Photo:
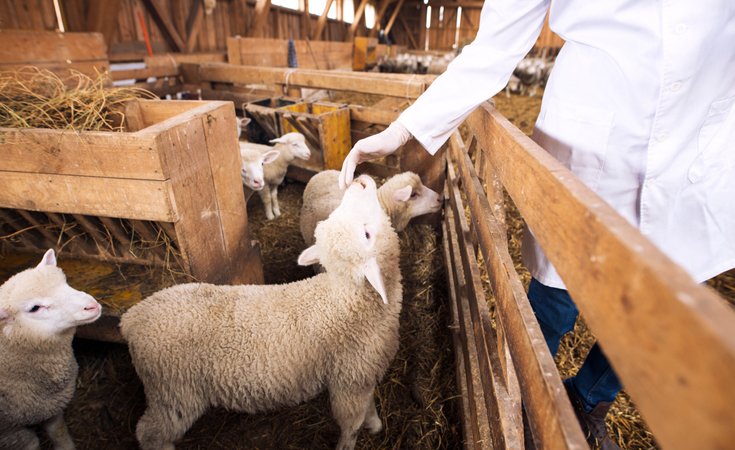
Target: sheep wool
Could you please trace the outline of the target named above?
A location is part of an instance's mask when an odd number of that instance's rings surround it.
[[[358,430],[363,425],[373,433],[382,429],[373,397],[376,384],[384,375],[398,348],[398,333],[402,296],[398,238],[378,202],[375,182],[368,177],[360,177],[347,189],[342,203],[316,230],[316,244],[306,249],[299,258],[299,264],[306,265],[321,262],[329,271],[304,280],[282,285],[217,286],[197,283],[175,286],[156,293],[129,309],[121,319],[122,334],[127,339],[134,366],[145,387],[148,408],[137,425],[136,434],[142,449],[174,449],[174,444],[208,408],[218,406],[251,414],[300,403],[327,389],[330,394],[333,414],[341,429],[337,450],[354,449]]]
[[[68,287],[63,271],[57,267],[53,250],[49,250],[39,265],[15,275],[0,287],[0,381],[0,450],[40,449],[40,442],[34,431],[30,427],[41,423],[57,450],[70,450],[75,447],[63,420],[63,411],[71,400],[75,390],[78,367],[71,345],[76,326],[94,321],[101,315],[101,307],[90,295]]]
[[[311,156],[309,148],[307,147],[304,135],[296,132],[292,132],[284,135],[277,139],[271,140],[275,145],[272,147],[266,145],[250,143],[240,143],[241,150],[247,148],[256,149],[264,153],[275,150],[280,151],[280,156],[274,161],[263,168],[265,185],[262,189],[257,191],[263,203],[267,220],[271,220],[280,215],[280,210],[277,198],[277,190],[279,185],[283,182],[289,165],[297,158],[305,160],[309,160]],[[252,193],[246,185],[246,198],[249,199]]]
[[[378,199],[383,209],[388,215],[395,231],[403,231],[413,217],[436,212],[441,209],[443,201],[440,195],[424,185],[418,175],[412,172],[403,172],[392,177],[383,184],[378,191]],[[318,223],[326,219],[340,204],[344,191],[340,190],[338,186],[339,171],[333,170],[328,170],[319,173],[312,177],[304,190],[302,207],[300,215],[300,230],[307,245],[314,245],[314,231]]]

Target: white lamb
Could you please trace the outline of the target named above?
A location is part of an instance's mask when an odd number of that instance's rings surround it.
[[[289,165],[297,158],[305,160],[309,160],[311,156],[310,151],[305,142],[305,138],[301,133],[291,132],[269,142],[275,143],[275,147],[259,144],[240,142],[241,149],[245,148],[256,149],[264,153],[275,150],[280,151],[280,156],[271,164],[264,167],[265,188],[257,191],[264,205],[267,220],[271,220],[281,214],[277,198],[277,190],[279,185],[283,182]],[[246,199],[253,195],[248,190],[246,185]]]
[[[137,425],[136,435],[143,450],[174,449],[174,444],[208,408],[218,406],[251,414],[300,403],[328,389],[332,411],[341,429],[337,450],[350,450],[354,448],[359,428],[363,425],[371,432],[379,432],[382,426],[375,407],[373,394],[376,384],[384,375],[398,348],[398,334],[402,295],[398,238],[377,200],[375,182],[367,176],[358,178],[346,191],[342,203],[316,230],[316,244],[306,249],[297,261],[306,266],[320,261],[329,272],[285,285],[216,286],[207,284],[185,284],[159,291],[128,310],[121,319],[122,334],[127,339],[134,366],[145,387],[147,409]]]
[[[0,382],[0,450],[27,450],[40,448],[39,439],[30,427],[40,423],[49,436],[56,450],[71,450],[75,447],[63,419],[63,411],[71,400],[75,390],[78,367],[71,344],[77,326],[95,321],[101,315],[101,307],[91,296],[68,286],[63,271],[57,267],[54,250],[48,250],[38,266],[16,274],[0,287]]]
[[[246,201],[249,199],[253,192],[262,190],[266,186],[264,168],[278,159],[280,152],[276,150],[271,150],[264,153],[259,149],[249,147],[240,142],[240,151],[242,164],[241,167],[241,177],[244,187]]]
[[[442,199],[439,194],[423,185],[419,176],[412,172],[405,172],[394,176],[385,182],[378,190],[378,198],[383,209],[388,215],[395,230],[400,231],[404,229],[412,218],[422,215],[439,211],[442,206]],[[314,230],[319,222],[326,219],[333,210],[340,204],[344,192],[338,188],[338,177],[340,172],[335,170],[328,170],[319,173],[310,179],[304,191],[302,208],[300,215],[300,227],[302,235],[307,245],[314,245]]]

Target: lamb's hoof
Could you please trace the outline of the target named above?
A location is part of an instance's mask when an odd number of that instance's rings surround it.
[[[272,220],[274,219],[274,215],[270,214],[271,215],[266,214],[266,220]]]
[[[366,430],[371,434],[375,435],[382,431],[383,428],[381,420],[377,417],[373,417],[375,418],[370,418],[366,419],[363,425]]]

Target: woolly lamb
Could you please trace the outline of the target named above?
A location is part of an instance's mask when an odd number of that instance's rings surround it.
[[[264,176],[266,187],[258,191],[264,206],[267,220],[271,220],[275,217],[280,216],[280,211],[277,199],[277,190],[279,185],[283,182],[289,165],[297,158],[305,160],[309,160],[311,156],[310,151],[305,142],[305,138],[301,133],[291,132],[269,142],[276,143],[274,147],[259,144],[249,143],[241,143],[241,148],[248,148],[257,149],[264,153],[269,151],[276,150],[280,152],[280,156],[276,159],[274,163],[264,167]],[[253,194],[246,189],[246,198],[248,198]]]
[[[48,250],[38,266],[16,274],[0,287],[0,403],[0,450],[40,449],[39,439],[29,427],[41,424],[49,436],[56,450],[74,450],[74,444],[64,423],[63,410],[71,400],[75,390],[78,368],[71,344],[77,326],[95,321],[101,315],[101,306],[89,295],[67,286],[65,274],[56,265],[54,250]]]
[[[250,414],[298,404],[328,389],[333,413],[341,429],[337,450],[350,450],[354,448],[359,428],[363,425],[371,432],[379,432],[382,426],[375,407],[373,394],[376,384],[384,375],[398,348],[398,333],[402,296],[398,238],[378,202],[374,180],[362,176],[347,189],[341,204],[316,230],[316,243],[301,254],[298,261],[301,266],[321,262],[329,271],[311,278],[283,285],[218,286],[192,283],[168,288],[151,296],[129,309],[121,319],[122,334],[127,339],[134,366],[145,387],[147,409],[137,425],[136,435],[143,450],[174,449],[174,444],[208,408],[219,406]]]
[[[442,199],[440,195],[423,185],[419,176],[412,172],[405,172],[394,176],[384,183],[378,190],[378,198],[383,209],[388,215],[395,230],[400,231],[404,229],[412,218],[425,214],[439,211],[442,206]],[[333,210],[340,204],[344,191],[340,190],[338,186],[339,171],[333,170],[328,170],[319,173],[310,179],[304,191],[303,198],[303,203],[300,215],[300,227],[302,235],[307,245],[314,245],[314,230],[319,222],[326,219]]]
[[[270,164],[278,159],[280,152],[276,150],[271,150],[263,153],[261,150],[249,147],[240,142],[240,151],[242,164],[241,169],[241,177],[244,187],[246,201],[249,199],[253,192],[262,190],[266,186],[264,170],[265,165]]]

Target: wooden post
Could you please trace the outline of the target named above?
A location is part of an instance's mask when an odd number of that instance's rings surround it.
[[[327,0],[326,3],[325,8],[322,14],[318,20],[317,27],[312,36],[312,40],[319,40],[326,25],[328,12],[334,0]]]

